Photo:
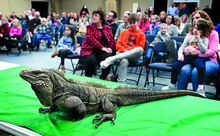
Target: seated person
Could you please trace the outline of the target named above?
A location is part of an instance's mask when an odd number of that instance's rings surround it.
[[[179,49],[178,54],[178,59],[173,65],[173,67],[171,75],[171,84],[162,88],[162,90],[165,90],[176,89],[176,84],[178,76],[178,74],[182,67],[187,64],[193,64],[198,70],[198,72],[200,76],[199,80],[198,78],[199,86],[197,92],[198,93],[205,97],[204,85],[205,81],[205,61],[209,59],[207,59],[202,57],[197,56],[199,55],[189,54],[183,54],[184,47],[186,50],[188,46],[191,46],[197,49],[200,53],[200,54],[204,54],[206,52],[208,45],[208,36],[209,36],[211,31],[209,25],[208,21],[204,20],[205,19],[201,19],[197,21],[193,29],[193,30],[192,34],[187,37]]]
[[[64,36],[62,36],[62,37],[59,41],[57,47],[58,45],[58,50],[54,51],[51,56],[53,59],[56,55],[57,56],[61,58],[61,66],[60,68],[63,73],[65,73],[65,69],[64,62],[66,56],[67,58],[67,55],[80,55],[81,48],[79,44],[76,48],[76,38],[74,33],[75,33],[72,27],[68,25],[66,25],[65,30]]]
[[[85,17],[83,19],[82,17],[82,22],[79,23],[79,29],[77,33],[77,35],[85,35],[86,31],[86,27],[90,24],[89,23],[87,19],[89,18]]]
[[[96,70],[97,64],[101,63],[99,62],[110,56],[112,56],[112,54],[115,48],[115,44],[114,37],[112,33],[112,28],[108,25],[106,25],[106,21],[105,14],[102,10],[94,10],[92,14],[92,22],[91,24],[87,26],[87,30],[84,41],[83,41],[81,53],[81,58],[79,63],[84,65],[85,71],[85,76],[90,77],[91,77],[96,74]],[[106,79],[106,78],[110,72],[111,68],[110,65],[107,69],[102,69],[100,77],[100,79]]]
[[[141,57],[144,51],[146,42],[146,37],[144,33],[139,29],[138,28],[137,24],[138,18],[136,14],[131,14],[128,19],[130,26],[127,30],[122,31],[117,41],[116,46],[116,51],[117,51],[116,55],[106,58],[105,60],[100,63],[101,68],[106,68],[110,65],[114,63],[115,61],[120,60],[120,63],[117,71],[118,77],[117,81],[121,82],[125,82],[125,81],[127,77],[127,68],[130,62],[134,62],[139,58]]]
[[[8,21],[6,19],[2,19],[0,22],[0,46],[6,46],[7,50],[10,51],[10,47],[8,43],[8,39],[10,30],[10,28],[8,24]]]
[[[48,47],[50,46],[51,42],[51,36],[49,35],[50,31],[49,27],[47,25],[47,19],[45,18],[41,18],[41,24],[36,27],[34,31],[35,34],[34,39],[34,45],[36,48],[36,50],[39,50],[39,46],[41,38],[42,39],[46,39],[48,42]]]
[[[168,32],[168,25],[165,23],[161,23],[160,26],[160,30],[156,36],[153,42],[149,44],[151,45],[150,46],[154,47],[156,43],[161,42],[165,42],[167,53],[168,51],[168,58],[167,63],[172,63],[176,61],[177,55],[176,46],[176,42],[174,40],[170,40],[170,36]],[[147,63],[149,63],[148,61]]]
[[[11,27],[9,34],[11,42],[12,40],[11,44],[13,44],[13,41],[16,41],[21,39],[22,37],[22,28],[18,19],[14,19],[12,23],[13,23],[12,29]]]
[[[150,18],[150,27],[148,31],[147,32],[148,35],[157,35],[160,29],[160,24],[159,20],[160,22],[159,17],[158,15],[152,15]]]

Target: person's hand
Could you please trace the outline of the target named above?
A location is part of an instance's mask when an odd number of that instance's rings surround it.
[[[189,53],[190,51],[190,55],[198,55],[197,48],[196,50],[193,46],[191,49],[190,47]]]
[[[113,52],[111,48],[107,48],[108,52],[108,53],[112,53]]]
[[[197,30],[196,33],[195,37],[196,35],[196,38],[200,38],[201,36],[201,31]]]
[[[66,45],[63,46],[65,47],[63,48],[68,49],[68,46]]]
[[[184,55],[180,55],[179,57],[178,55],[178,60],[180,61],[184,61]]]
[[[102,50],[103,51],[105,51],[107,53],[112,53],[112,49],[110,48],[103,47]]]

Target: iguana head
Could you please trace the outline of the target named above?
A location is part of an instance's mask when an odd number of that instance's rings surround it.
[[[55,83],[58,83],[58,81],[54,81],[54,80],[58,80],[62,82],[63,79],[59,80],[59,77],[64,77],[63,75],[55,70],[51,69],[25,69],[20,72],[20,76],[25,80],[31,84],[32,88],[37,96],[42,105],[47,106],[51,106],[52,104],[52,99],[54,88]],[[57,76],[58,75],[60,76]]]

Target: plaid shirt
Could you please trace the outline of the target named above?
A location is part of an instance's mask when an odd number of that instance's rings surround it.
[[[47,25],[43,25],[41,24],[37,26],[36,29],[37,33],[45,34],[49,34],[50,32],[49,27]]]
[[[95,24],[91,24],[87,26],[87,30],[86,34],[85,39],[82,46],[81,53],[82,56],[87,56],[92,54],[93,52],[93,50],[100,50],[104,47],[103,46],[101,43],[102,33],[98,29]],[[113,34],[112,35],[112,30],[110,26],[105,25],[104,27],[103,25],[103,30],[102,30],[104,33],[107,39],[109,47],[114,50],[115,48],[115,42]]]

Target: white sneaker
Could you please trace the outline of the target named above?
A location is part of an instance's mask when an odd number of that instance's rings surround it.
[[[176,88],[177,90],[176,85],[172,84],[167,85],[169,86],[165,86],[160,89],[163,91],[172,90],[176,90]]]
[[[198,88],[196,92],[198,94],[204,97],[206,97],[205,92],[206,91],[202,88]]]
[[[104,69],[105,69],[110,65],[114,63],[114,61],[113,57],[109,57],[107,58],[103,61],[100,62],[100,67]]]

